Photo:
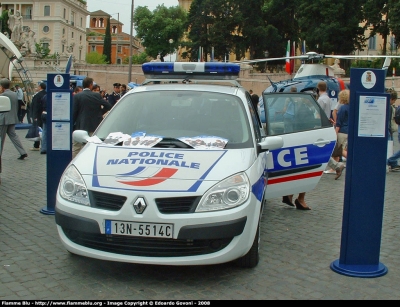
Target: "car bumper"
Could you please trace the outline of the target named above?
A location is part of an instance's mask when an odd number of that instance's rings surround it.
[[[103,210],[96,210],[82,206],[69,206],[58,201],[56,207],[56,220],[58,232],[63,244],[68,251],[84,256],[105,260],[135,263],[166,265],[203,265],[229,262],[243,256],[251,247],[258,225],[260,209],[260,203],[252,196],[247,203],[237,208],[216,212],[166,216],[164,222],[174,223],[174,237],[170,239],[126,236],[105,234],[104,225],[105,219],[126,220],[127,216],[119,212],[108,213]],[[258,210],[254,210],[254,203],[258,204]],[[146,222],[155,222],[147,218]],[[159,215],[156,221],[160,223]]]

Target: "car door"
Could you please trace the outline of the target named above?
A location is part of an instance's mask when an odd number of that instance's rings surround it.
[[[281,136],[284,141],[284,146],[276,150],[272,150],[268,157],[267,166],[268,179],[267,192],[267,198],[274,198],[286,195],[303,192],[307,192],[315,188],[319,181],[326,167],[335,145],[336,141],[336,133],[333,126],[311,93],[304,93],[277,92],[279,93],[263,93],[263,101],[266,119],[266,134],[269,136]]]

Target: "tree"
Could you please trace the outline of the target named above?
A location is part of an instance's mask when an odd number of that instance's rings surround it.
[[[326,54],[348,54],[353,52],[357,49],[362,49],[365,40],[364,33],[364,28],[359,25],[363,19],[362,10],[362,4],[366,1],[360,0],[353,0],[350,5],[349,0],[338,0],[334,1],[328,0],[302,0],[299,4],[296,10],[296,17],[298,21],[300,30],[299,36],[307,42],[307,49]]]
[[[107,21],[105,37],[104,36],[103,54],[105,56],[105,60],[107,64],[111,64],[111,38],[110,21],[110,17],[108,17]]]
[[[156,9],[152,12],[146,7],[138,7],[135,11],[133,18],[137,35],[142,41],[142,45],[146,48],[147,55],[155,59],[159,53],[162,61],[166,54],[171,54],[177,49],[184,34],[184,25],[186,21],[186,12],[178,6],[167,8],[163,5],[158,5]],[[172,43],[170,43],[170,39],[172,39]]]
[[[390,0],[389,3],[390,9],[388,14],[389,26],[395,38],[395,46],[392,46],[393,49],[398,49],[396,48],[400,46],[400,1],[396,0]]]
[[[185,45],[189,51],[189,55],[192,60],[197,60],[200,47],[202,47],[205,54],[210,54],[213,47],[216,60],[223,60],[228,56],[230,52],[238,52],[240,55],[245,47],[241,34],[238,30],[243,18],[239,5],[240,1],[236,0],[229,1],[223,0],[194,0],[191,5],[188,15],[188,20],[186,24],[186,28],[188,32],[188,37],[191,43]]]
[[[143,52],[142,53],[136,54],[132,56],[132,64],[142,64],[150,61],[149,60],[147,53]],[[129,57],[126,57],[123,61],[124,64],[128,64],[129,62]]]
[[[107,64],[106,56],[104,54],[100,54],[97,52],[91,52],[86,54],[86,59],[85,59],[88,64]]]

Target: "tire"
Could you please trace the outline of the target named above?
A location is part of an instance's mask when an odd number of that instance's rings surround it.
[[[247,254],[237,259],[236,262],[237,265],[243,268],[252,268],[256,267],[259,261],[259,253],[260,233],[260,224],[258,224],[258,226],[256,234],[252,245],[250,249],[247,253]]]

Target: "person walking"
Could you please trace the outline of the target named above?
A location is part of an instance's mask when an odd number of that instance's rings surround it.
[[[101,122],[103,118],[103,114],[108,111],[113,107],[109,102],[104,100],[98,92],[92,92],[93,84],[93,79],[87,76],[83,81],[83,86],[84,88],[82,92],[78,93],[73,96],[73,114],[74,130],[85,130],[91,136]],[[76,158],[75,157],[83,147],[83,144],[74,141],[73,144],[72,154],[72,158]]]
[[[46,84],[42,82],[43,83],[40,83],[37,89],[37,93],[33,96],[31,108],[32,108],[31,112],[32,112],[33,125],[43,128],[42,115],[43,111],[42,100],[43,97],[46,93]],[[34,144],[32,148],[29,149],[32,151],[40,151],[40,140],[38,141],[34,141]]]
[[[10,90],[10,80],[4,78],[0,80],[0,95],[5,96],[9,98],[11,103],[11,110],[8,112],[0,113],[0,136],[1,140],[0,157],[3,151],[6,135],[8,135],[11,141],[19,153],[20,155],[19,160],[24,160],[28,156],[18,136],[15,131],[15,124],[19,123],[17,111],[18,107],[18,103],[17,94]]]

